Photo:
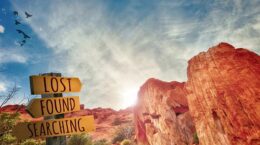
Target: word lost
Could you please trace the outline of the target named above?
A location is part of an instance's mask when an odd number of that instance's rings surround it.
[[[77,78],[60,77],[48,76],[30,76],[30,82],[31,90],[31,94],[51,94],[55,93],[74,92],[80,92],[81,88],[81,83],[79,79]]]

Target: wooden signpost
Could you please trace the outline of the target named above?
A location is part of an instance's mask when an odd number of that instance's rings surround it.
[[[19,139],[46,137],[46,145],[66,145],[66,135],[68,135],[86,132],[95,131],[94,119],[93,115],[77,117],[69,118],[64,118],[64,113],[68,113],[80,110],[80,106],[79,97],[75,96],[69,97],[62,97],[62,93],[67,92],[79,92],[81,88],[81,83],[79,79],[74,77],[61,77],[61,73],[49,73],[38,76],[30,76],[31,94],[42,94],[42,98],[32,99],[26,108],[27,112],[34,118],[40,117],[44,116],[44,121],[18,123],[13,130],[13,134]]]
[[[32,99],[26,108],[27,112],[34,118],[40,117],[43,116],[52,116],[54,115],[68,113],[78,111],[80,110],[80,106],[79,97],[57,97],[55,98],[41,98]]]
[[[19,136],[19,139],[33,138],[42,137],[51,137],[55,136],[68,135],[78,133],[83,133],[93,131],[95,131],[94,121],[94,117],[92,116],[85,116],[81,117],[67,118],[51,120],[34,122],[29,122],[19,123],[16,128],[14,128],[13,133],[15,136]]]
[[[81,88],[81,83],[79,79],[71,77],[72,78],[62,77],[44,76],[30,76],[31,94],[51,94],[55,93],[74,92],[80,92]]]

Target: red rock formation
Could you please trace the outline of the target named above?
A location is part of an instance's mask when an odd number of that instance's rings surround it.
[[[164,82],[154,79],[149,79],[141,88],[138,95],[138,103],[135,108],[134,114],[135,118],[136,139],[138,144],[153,145],[184,145],[191,144],[193,141],[194,126],[192,122],[191,117],[188,111],[188,108],[186,96],[186,91],[184,87],[184,83],[174,82]]]
[[[15,112],[26,113],[25,108],[25,106],[23,105],[7,105],[5,106],[1,108],[0,107],[0,112]]]
[[[188,76],[187,89],[189,93],[188,98],[190,113],[194,120],[200,143],[200,145],[260,145],[260,56],[245,49],[236,49],[228,43],[220,43],[220,44],[210,49],[206,52],[203,52],[191,59],[188,66]]]

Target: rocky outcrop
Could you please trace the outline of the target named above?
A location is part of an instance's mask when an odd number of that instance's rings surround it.
[[[136,137],[138,143],[148,145],[169,145],[174,144],[179,145],[192,143],[192,136],[196,130],[192,127],[194,122],[200,145],[260,145],[260,59],[259,55],[242,48],[236,49],[228,43],[221,43],[214,47],[210,48],[207,52],[203,52],[194,57],[189,61],[188,70],[188,79],[187,83],[170,82],[168,83],[153,79],[148,80],[140,89],[139,94],[138,103],[134,112],[135,119]]]
[[[189,112],[188,105],[186,97],[187,93],[184,87],[184,83],[174,82],[164,82],[154,79],[149,79],[141,88],[138,95],[138,103],[135,108],[134,112],[135,122],[136,140],[138,144],[151,145],[183,145],[192,144],[193,140],[193,135],[195,131],[193,123]]]
[[[226,43],[220,43],[220,44],[210,49],[206,52],[203,52],[191,59],[188,66],[188,81],[186,85],[188,92],[188,100],[190,112],[195,123],[196,129],[199,139],[201,145],[260,145],[260,56],[245,49],[236,49],[232,46]]]
[[[2,106],[4,107],[0,108],[0,112],[18,112],[23,114],[26,113],[25,105],[19,105],[15,104],[17,105],[10,105]]]

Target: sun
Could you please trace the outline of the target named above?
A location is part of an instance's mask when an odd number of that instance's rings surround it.
[[[122,106],[124,107],[128,107],[132,106],[136,104],[137,98],[138,88],[136,87],[137,88],[133,87],[131,87],[129,88],[123,89],[122,93],[121,91],[122,102]]]

